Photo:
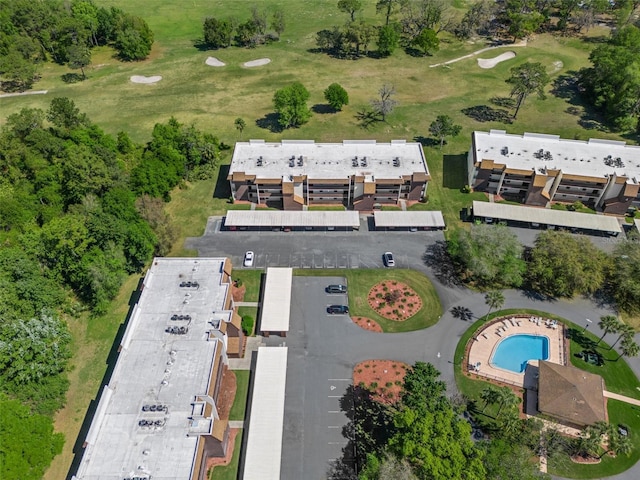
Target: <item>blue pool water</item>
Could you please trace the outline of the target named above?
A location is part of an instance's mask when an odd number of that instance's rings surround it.
[[[520,334],[507,337],[498,344],[491,360],[491,363],[500,368],[519,373],[524,371],[529,360],[547,360],[549,357],[549,342],[547,337],[543,336],[528,335]]]

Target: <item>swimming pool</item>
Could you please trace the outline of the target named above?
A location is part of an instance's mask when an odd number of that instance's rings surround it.
[[[549,342],[548,337],[544,336],[519,334],[508,337],[499,342],[492,357],[491,362],[497,367],[517,373],[523,373],[529,360],[547,360],[549,357]]]

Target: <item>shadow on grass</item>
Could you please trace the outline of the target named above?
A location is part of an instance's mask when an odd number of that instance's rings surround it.
[[[467,176],[467,154],[459,154],[457,155],[443,155],[443,187],[453,189],[462,189],[466,184],[468,179]]]
[[[414,141],[419,143],[424,147],[434,147],[439,145],[439,143],[436,139],[422,136],[415,136],[413,139]]]
[[[81,75],[82,74],[74,73],[66,73],[62,75],[61,74],[61,78],[64,83],[70,84],[82,82],[86,78]]]
[[[494,108],[487,105],[476,105],[478,106],[469,107],[461,110],[461,112],[470,118],[479,122],[497,122],[511,124],[513,120],[510,114],[507,110]]]
[[[382,120],[380,118],[378,113],[371,110],[365,109],[361,109],[363,110],[358,111],[355,117],[358,121],[361,128],[367,129],[374,124]]]
[[[596,348],[597,344],[595,341],[589,338],[584,334],[584,330],[582,330],[572,327],[567,329],[566,334],[569,339],[577,343],[582,348],[586,350],[592,350]]]
[[[266,129],[274,133],[279,133],[283,131],[282,127],[278,122],[278,114],[274,112],[266,114],[263,118],[256,120],[256,125],[261,128]]]
[[[490,100],[491,103],[499,107],[508,108],[515,108],[516,104],[515,100],[513,98],[509,97],[492,97]]]
[[[224,164],[220,166],[215,187],[213,193],[213,198],[228,199],[231,195],[231,191],[229,183],[227,179],[228,173],[229,175],[230,165]]]
[[[311,107],[311,109],[314,113],[321,114],[327,114],[336,113],[338,112],[334,108],[327,104],[316,104]]]
[[[566,100],[570,105],[566,110],[567,113],[580,117],[577,123],[584,129],[606,132],[610,131],[604,119],[594,107],[584,100],[579,84],[579,72],[572,70],[560,75],[554,80],[551,92],[554,96]]]
[[[404,50],[406,54],[412,57],[419,58],[424,58],[432,56],[431,54],[425,54],[423,51],[411,46],[406,46]]]

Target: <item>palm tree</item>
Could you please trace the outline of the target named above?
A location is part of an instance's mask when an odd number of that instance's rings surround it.
[[[628,456],[633,449],[633,445],[631,441],[627,435],[620,435],[615,426],[611,429],[615,431],[609,433],[608,451],[613,451],[617,455],[624,455]]]
[[[614,347],[621,339],[625,338],[631,338],[634,336],[635,332],[633,328],[631,326],[624,324],[621,323],[618,327],[616,333],[620,334],[619,335],[618,339],[614,342],[614,344],[610,346],[609,350],[613,349]]]
[[[598,345],[607,333],[611,332],[612,333],[617,333],[620,325],[620,323],[617,317],[613,315],[608,315],[600,317],[600,321],[598,325],[604,332],[598,341],[596,345]]]
[[[622,341],[620,350],[620,354],[616,361],[618,361],[622,356],[629,357],[633,357],[637,356],[640,352],[640,347],[633,339],[630,335],[629,337],[625,337]]]
[[[501,412],[504,407],[512,407],[517,405],[519,400],[517,396],[507,387],[503,387],[499,389],[500,393],[500,406],[498,411],[495,417],[499,417]]]
[[[500,390],[496,387],[491,385],[482,390],[480,397],[485,403],[483,408],[481,412],[483,413],[489,404],[495,403],[499,401],[501,397],[499,396],[501,395]]]
[[[485,321],[488,317],[488,316],[493,309],[499,309],[503,306],[505,302],[505,298],[502,292],[497,290],[493,290],[495,291],[490,291],[485,294],[485,304],[489,306],[489,310],[485,317]]]

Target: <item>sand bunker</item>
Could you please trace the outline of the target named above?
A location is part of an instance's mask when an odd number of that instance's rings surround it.
[[[148,77],[144,76],[135,75],[130,77],[131,82],[135,83],[144,84],[151,84],[156,83],[162,80],[162,76],[152,76]]]
[[[207,66],[218,67],[222,67],[226,65],[226,64],[215,57],[208,57],[205,62]]]
[[[479,59],[477,60],[479,68],[488,69],[495,67],[499,63],[515,57],[516,53],[512,51],[508,51],[495,57],[491,59]]]
[[[263,58],[251,61],[250,61],[243,64],[244,67],[253,67],[265,65],[271,62],[272,61],[268,58]]]

